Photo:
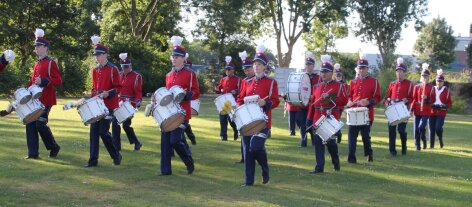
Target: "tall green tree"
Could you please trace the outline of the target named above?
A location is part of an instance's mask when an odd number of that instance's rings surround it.
[[[377,45],[382,58],[382,62],[386,64],[380,69],[392,68],[395,58],[394,54],[398,41],[401,37],[402,28],[406,28],[412,21],[418,22],[421,17],[424,16],[427,10],[427,0],[351,0],[352,6],[359,16],[359,21],[356,25],[355,35],[362,37],[363,42],[371,42]]]
[[[260,0],[260,12],[266,14],[267,19],[270,23],[277,42],[277,55],[278,65],[282,67],[288,67],[291,63],[294,44],[298,41],[302,34],[311,30],[313,20],[318,20],[324,23],[332,22],[334,16],[340,16],[344,17],[348,15],[347,6],[347,0],[334,0],[330,1],[320,0],[307,1],[303,0]],[[282,43],[287,47],[286,53],[282,52]]]
[[[456,45],[456,41],[453,35],[453,31],[451,26],[447,24],[446,20],[443,18],[437,17],[420,30],[420,34],[414,45],[414,52],[418,59],[422,61],[428,62],[432,68],[445,67],[450,63],[454,61],[455,56],[454,49]]]
[[[347,37],[348,33],[348,28],[346,22],[341,20],[333,22],[327,23],[323,23],[316,19],[313,23],[311,30],[303,35],[303,39],[305,40],[305,46],[308,51],[312,51],[315,55],[315,57],[320,57],[320,55],[325,54],[332,51],[335,51],[335,40],[340,39]]]

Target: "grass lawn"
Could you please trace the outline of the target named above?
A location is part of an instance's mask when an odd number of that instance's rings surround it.
[[[343,140],[339,147],[342,171],[334,173],[328,153],[326,159],[325,173],[320,175],[307,174],[314,168],[315,157],[313,147],[299,148],[299,137],[288,137],[287,118],[283,118],[283,106],[274,110],[272,137],[267,142],[267,147],[271,179],[268,185],[261,185],[260,168],[256,169],[256,184],[252,187],[239,187],[243,182],[244,165],[233,163],[240,159],[240,141],[219,141],[219,123],[212,97],[203,96],[200,115],[191,119],[191,125],[197,137],[197,146],[191,146],[196,165],[194,175],[187,175],[185,167],[178,157],[173,159],[173,176],[159,176],[160,134],[155,122],[151,117],[144,117],[142,110],[133,118],[133,127],[144,145],[141,152],[135,152],[122,131],[123,162],[121,166],[114,166],[102,143],[100,150],[101,154],[98,168],[84,168],[89,156],[89,127],[82,124],[77,110],[62,111],[62,105],[73,99],[60,99],[50,114],[49,124],[57,141],[62,147],[57,159],[48,158],[44,144],[40,141],[40,160],[23,160],[27,153],[25,129],[15,114],[0,118],[0,206],[252,206],[470,206],[472,201],[472,115],[453,114],[447,115],[445,127],[445,149],[430,149],[414,152],[411,120],[408,124],[408,155],[391,158],[388,151],[388,133],[383,110],[377,110],[372,132],[374,163],[367,163],[363,156],[362,142],[359,138],[357,152],[358,164],[347,164],[347,127],[343,128]],[[4,98],[0,103],[0,109],[4,109],[8,103]],[[401,148],[397,140],[397,152]]]

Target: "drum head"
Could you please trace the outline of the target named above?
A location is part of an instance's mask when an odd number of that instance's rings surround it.
[[[161,106],[166,106],[172,102],[173,100],[173,96],[174,95],[170,94],[166,96],[165,96],[160,99],[159,104]]]
[[[173,130],[180,126],[184,121],[185,119],[185,115],[181,113],[177,113],[164,120],[161,124],[161,128],[164,132],[168,132]]]
[[[246,126],[241,127],[240,132],[242,136],[251,136],[259,132],[266,127],[267,122],[263,120],[258,120],[251,123],[246,125]]]
[[[198,116],[198,111],[196,111],[196,110],[192,108],[191,113],[193,115]]]
[[[33,112],[23,118],[23,120],[22,120],[25,125],[37,120],[38,120],[44,111],[44,109],[40,108]]]
[[[291,105],[304,107],[308,105],[309,104],[309,100],[311,93],[311,82],[309,76],[305,73],[291,73],[289,76],[287,83],[286,89],[287,93],[287,99],[288,101]]]

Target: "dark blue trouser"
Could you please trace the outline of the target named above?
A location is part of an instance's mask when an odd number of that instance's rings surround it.
[[[238,133],[237,128],[235,123],[231,121],[229,115],[221,115],[220,113],[219,117],[220,123],[220,135],[223,139],[227,139],[227,126],[229,121],[230,126],[233,128],[233,132],[236,134]]]
[[[423,148],[426,148],[426,126],[428,122],[429,116],[414,116],[414,126],[413,124],[414,130],[414,136],[416,149],[419,150],[421,149],[420,140],[420,138],[423,142]]]
[[[255,169],[255,162],[257,161],[260,166],[261,166],[262,170],[262,176],[266,178],[269,177],[269,169],[267,155],[265,147],[266,138],[263,136],[267,136],[268,131],[267,127],[259,132],[264,135],[257,134],[253,136],[243,136],[242,140],[243,140],[244,161],[245,167],[245,184],[251,185],[254,183]]]
[[[191,126],[189,122],[184,122],[185,126],[185,130],[184,131],[187,137],[193,142],[195,142],[195,136],[192,130]]]
[[[306,125],[306,123],[308,111],[309,110],[303,109],[297,113],[297,120],[299,120],[300,124],[300,131],[301,141],[301,145],[306,146],[307,142]],[[311,137],[312,141],[312,146],[313,144],[313,138],[314,138],[313,136]]]
[[[40,135],[47,150],[57,150],[60,146],[56,142],[54,137],[48,125],[47,126],[48,120],[48,115],[50,111],[51,107],[46,107],[44,111],[38,120],[31,122],[26,125],[26,133],[28,152],[28,156],[39,156],[39,138],[38,133]]]
[[[314,136],[314,144],[316,163],[315,171],[319,172],[323,172],[324,171],[325,159],[325,148],[321,138],[316,134]],[[326,146],[331,157],[332,162],[334,166],[334,167],[339,169],[339,162],[338,147],[335,139],[330,139],[326,144]]]
[[[120,156],[120,152],[118,151],[113,143],[113,139],[109,131],[110,125],[112,121],[112,113],[107,117],[90,125],[90,153],[89,164],[97,164],[99,156],[99,138],[101,138],[109,154],[112,159],[116,159]]]
[[[348,142],[349,150],[348,161],[357,161],[355,154],[356,153],[356,149],[357,139],[360,131],[364,147],[364,156],[373,155],[373,151],[371,145],[371,143],[370,130],[373,123],[371,121],[369,125],[364,125],[358,126],[348,125]]]
[[[397,129],[400,136],[402,149],[402,153],[404,154],[406,153],[407,145],[406,147],[407,140],[406,123],[400,123],[399,125],[393,126],[388,125],[389,133],[389,149],[390,153],[395,155],[397,154],[396,147],[396,139],[397,135],[396,131]]]
[[[434,148],[435,140],[435,135],[437,135],[440,143],[440,147],[442,148],[444,143],[443,142],[443,127],[445,120],[445,116],[430,116],[429,119],[429,132],[430,148]]]
[[[133,128],[131,126],[133,117],[131,117],[123,122],[123,128],[128,138],[130,144],[136,144],[140,143],[135,133]],[[113,143],[114,143],[117,150],[121,151],[121,128],[117,121],[115,117],[113,118],[112,127],[112,131]]]
[[[189,145],[184,141],[184,134],[183,136],[184,130],[179,127],[169,132],[165,132],[161,131],[161,160],[160,158],[161,166],[161,174],[172,174],[171,162],[171,158],[173,149],[179,156],[187,167],[191,167],[194,163]],[[186,125],[185,122],[189,123],[185,120],[184,125]]]

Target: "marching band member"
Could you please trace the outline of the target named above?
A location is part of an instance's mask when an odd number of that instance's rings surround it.
[[[266,49],[264,45],[258,45],[256,49],[256,54],[254,60],[253,66],[256,76],[249,81],[244,81],[237,99],[237,104],[240,105],[244,104],[244,97],[254,95],[259,95],[260,99],[259,104],[268,118],[268,123],[264,129],[252,136],[243,136],[243,146],[245,170],[245,183],[241,186],[250,186],[254,184],[255,165],[256,159],[262,169],[262,183],[266,185],[269,181],[269,169],[267,155],[265,147],[265,144],[271,124],[271,110],[279,105],[277,81],[264,75],[264,70],[267,68],[268,58],[264,53]]]
[[[319,82],[312,96],[313,104],[309,106],[314,108],[314,112],[313,116],[307,118],[310,123],[316,122],[322,115],[326,116],[333,115],[338,121],[341,115],[340,106],[346,105],[347,101],[347,93],[345,85],[339,82],[333,80],[333,67],[330,62],[330,55],[324,55],[320,57],[322,62],[321,69],[321,74],[322,82]],[[323,142],[319,135],[314,134],[314,142],[316,158],[316,166],[314,170],[309,173],[313,174],[321,173],[324,171],[325,157],[325,150]],[[340,170],[340,165],[338,151],[338,147],[334,139],[331,139],[325,144],[331,157],[335,172]]]
[[[423,69],[421,75],[420,83],[415,86],[413,92],[413,98],[411,106],[412,115],[414,115],[414,134],[416,150],[418,151],[421,150],[420,139],[422,140],[423,144],[423,149],[426,149],[426,127],[429,117],[431,113],[431,106],[435,101],[435,93],[434,86],[428,82],[430,77],[429,64],[423,62],[422,67]]]
[[[28,150],[28,155],[26,159],[39,159],[39,141],[38,132],[41,137],[45,145],[47,150],[50,150],[49,157],[56,158],[61,147],[56,142],[51,130],[48,124],[47,126],[49,113],[51,109],[57,102],[56,100],[55,87],[62,85],[62,78],[57,63],[52,58],[48,56],[48,52],[50,45],[49,41],[43,37],[45,32],[41,29],[36,29],[35,34],[36,38],[34,46],[36,47],[34,51],[38,57],[38,61],[35,63],[28,87],[34,84],[44,89],[39,100],[46,108],[40,118],[36,121],[31,122],[26,125],[26,134]]]
[[[399,57],[397,60],[396,71],[396,76],[397,80],[390,82],[388,90],[384,102],[385,106],[389,106],[393,104],[398,102],[402,102],[408,107],[411,102],[413,94],[413,83],[409,80],[405,78],[407,68],[405,64],[403,64],[403,58]],[[407,150],[407,142],[406,122],[401,123],[393,126],[388,125],[389,135],[389,150],[391,156],[397,156],[396,145],[396,138],[397,134],[396,131],[397,129],[400,136],[402,149],[402,155],[405,155]]]
[[[245,51],[241,52],[239,52],[239,57],[241,58],[242,62],[243,72],[244,72],[246,76],[241,82],[241,87],[246,83],[250,84],[252,81],[255,74],[254,70],[252,66],[253,65],[253,61],[251,58],[247,58],[247,52]],[[241,138],[241,148],[240,146],[241,152],[241,157],[240,161],[235,162],[238,163],[244,163],[243,141]]]
[[[310,95],[310,99],[318,83],[322,81],[321,80],[320,76],[314,72],[315,63],[315,59],[313,53],[308,51],[306,52],[305,65],[306,73],[307,73],[310,79],[312,90]],[[301,123],[307,123],[307,117],[312,117],[313,115],[313,111],[312,111],[307,107],[303,107],[302,106],[300,118],[301,116]],[[306,126],[310,124],[302,124],[301,131],[302,140],[301,141],[300,147],[307,147],[307,143]],[[312,142],[312,145],[314,145],[314,134],[309,130]],[[309,105],[311,105],[313,100],[310,100]]]
[[[120,60],[120,65],[122,69],[119,76],[121,87],[119,94],[120,101],[130,101],[131,105],[135,108],[139,108],[141,106],[142,98],[142,75],[134,71],[132,65],[131,60],[126,52],[119,54]],[[121,123],[123,124],[123,128],[128,138],[130,144],[134,144],[134,150],[138,151],[142,148],[142,143],[138,139],[133,128],[131,126],[133,116]],[[112,123],[112,136],[117,150],[121,151],[121,128],[115,117]]]
[[[452,102],[450,91],[446,86],[444,86],[445,77],[442,69],[438,69],[437,73],[435,91],[435,101],[432,106],[431,114],[429,118],[429,129],[430,149],[434,148],[435,139],[435,135],[437,135],[440,143],[440,148],[443,148],[444,144],[443,139],[443,127],[448,108],[451,108]]]
[[[15,57],[15,53],[11,50],[5,50],[2,54],[0,58],[0,72],[2,72],[7,65],[14,60]]]
[[[180,127],[168,132],[161,131],[161,175],[163,176],[172,174],[171,163],[171,156],[173,149],[175,150],[186,166],[188,174],[192,174],[195,168],[194,163],[189,145],[184,140],[184,129],[191,118],[191,108],[190,101],[193,100],[198,99],[200,95],[197,78],[194,72],[185,67],[185,60],[186,50],[180,45],[184,38],[176,36],[172,36],[171,40],[173,44],[172,56],[172,70],[166,74],[166,88],[169,89],[176,84],[186,91],[185,97],[182,102],[179,103],[181,107],[185,110],[185,121]]]
[[[297,125],[300,129],[300,134],[305,134],[305,132],[302,132],[301,128],[301,126],[305,124],[301,122],[303,119],[304,118],[300,117],[302,113],[301,110],[302,110],[301,107],[292,105],[293,104],[288,103],[286,96],[284,96],[285,104],[284,103],[284,108],[288,113],[288,122],[289,126],[290,136],[296,136],[295,129]],[[305,137],[302,135],[301,139],[303,140]]]
[[[337,62],[334,66],[335,70],[335,80],[343,85],[346,89],[346,93],[348,94],[349,88],[347,84],[345,83],[343,75],[341,68],[341,65],[338,63]],[[340,143],[342,139],[342,133],[340,129],[339,133],[336,134],[337,138],[337,143]],[[345,107],[343,104],[342,106],[338,106],[340,111],[340,115],[341,117]]]
[[[196,138],[192,130],[190,123],[187,123],[186,127],[185,125],[185,131],[184,131],[186,135],[190,140],[192,144],[192,145],[196,145]],[[192,68],[193,64],[190,58],[188,58],[188,52],[186,56],[185,67],[188,69],[192,71]]]
[[[120,87],[120,78],[117,66],[108,61],[109,47],[99,43],[101,38],[95,35],[91,37],[91,39],[94,46],[93,54],[98,64],[92,70],[92,81],[93,87],[91,91],[91,96],[98,96],[103,99],[105,105],[109,111],[109,115],[106,117],[90,125],[90,157],[85,167],[95,167],[98,165],[99,151],[99,136],[102,140],[113,161],[113,165],[121,165],[122,155],[113,143],[113,138],[109,131],[110,125],[113,118],[113,112],[118,106],[119,99],[118,94]]]
[[[226,72],[226,76],[220,80],[219,85],[215,87],[215,91],[217,94],[221,94],[232,93],[233,97],[237,97],[240,88],[241,80],[238,76],[234,75],[234,64],[230,61],[232,60],[231,56],[226,56],[225,60],[226,62],[225,70]],[[234,140],[238,140],[238,133],[236,125],[230,118],[228,114],[223,115],[219,113],[220,127],[220,137],[222,141],[227,141],[227,129],[228,121],[233,130]]]
[[[379,103],[381,99],[380,88],[378,80],[368,74],[368,62],[365,55],[362,54],[357,62],[358,76],[357,78],[351,81],[349,93],[347,107],[355,108],[356,107],[367,107],[368,109],[369,120],[368,125],[348,125],[348,140],[349,150],[348,163],[357,163],[356,154],[355,156],[358,133],[361,133],[364,149],[364,156],[367,156],[367,162],[373,162],[373,153],[371,145],[370,129],[374,120],[374,106]]]

